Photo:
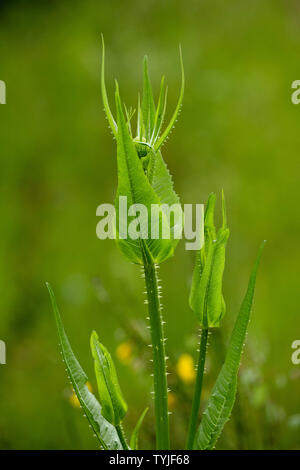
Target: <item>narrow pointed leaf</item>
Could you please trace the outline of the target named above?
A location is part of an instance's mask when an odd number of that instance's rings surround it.
[[[249,321],[255,286],[257,271],[264,243],[261,246],[251,274],[246,294],[243,301],[234,327],[224,363],[214,386],[196,436],[194,444],[194,449],[212,449],[215,445],[222,431],[225,424],[229,419],[235,400],[237,385],[237,376]]]
[[[149,408],[147,407],[143,412],[138,421],[135,427],[131,436],[130,443],[130,448],[133,450],[138,450],[138,437],[139,431],[143,422],[145,416],[148,411]]]
[[[225,253],[227,241],[229,237],[229,229],[220,228],[218,232],[217,239],[214,244],[213,257],[213,261],[210,276],[207,294],[207,319],[209,327],[219,327],[222,319],[225,313],[225,303],[223,297],[222,290],[223,276],[225,265]]]
[[[138,109],[137,118],[137,133],[136,131],[138,141],[141,141],[144,131],[143,126],[143,120],[141,107],[140,98],[140,94],[138,94],[138,104],[137,111]]]
[[[87,418],[103,449],[112,450],[122,450],[123,448],[120,441],[115,427],[105,420],[101,413],[101,406],[93,394],[89,390],[86,384],[88,380],[88,378],[81,367],[74,354],[71,347],[63,326],[53,291],[48,283],[46,283],[50,296],[59,336],[62,352],[68,375],[81,406]]]
[[[151,85],[148,72],[148,59],[145,55],[144,62],[144,75],[143,94],[142,107],[142,111],[144,122],[144,126],[146,134],[145,137],[148,142],[150,141],[151,135],[153,131],[155,116],[155,107]]]
[[[105,81],[105,47],[103,35],[102,36],[102,54],[101,75],[101,89],[102,97],[104,108],[109,124],[110,127],[115,137],[117,136],[117,125],[115,121],[109,105],[106,88]]]
[[[222,192],[222,217],[223,219],[222,224],[222,228],[226,228],[227,226],[227,215],[226,210],[225,197],[223,189]]]
[[[106,420],[115,426],[120,424],[124,417],[127,411],[127,405],[123,397],[120,387],[114,363],[108,350],[99,341],[97,333],[93,330],[91,337],[91,342],[90,340],[92,354],[94,361],[95,372],[97,381],[100,402],[102,406],[102,410],[101,411]]]
[[[167,91],[165,88],[164,81],[165,81],[165,77],[163,76],[161,80],[160,91],[158,103],[156,111],[153,129],[152,136],[151,135],[150,145],[154,145],[153,144],[156,140],[160,132],[161,127],[164,119],[166,109],[166,105]]]
[[[216,200],[216,195],[213,193],[211,193],[208,198],[208,199],[205,212],[205,229],[204,227],[206,238],[205,242],[209,242],[208,241],[207,239],[211,237],[212,241],[216,239],[216,230],[214,222],[214,215]]]
[[[132,137],[132,131],[131,124],[131,120],[135,113],[135,109],[130,108],[128,109],[124,102],[124,106],[127,122],[127,124],[130,136]]]
[[[161,146],[170,133],[178,117],[182,104],[183,100],[185,83],[185,79],[183,63],[181,47],[180,48],[180,54],[181,76],[181,87],[177,105],[168,125],[164,131],[161,136],[157,141],[154,146],[154,149],[157,151]]]

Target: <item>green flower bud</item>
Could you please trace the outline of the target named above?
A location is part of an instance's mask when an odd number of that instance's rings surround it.
[[[117,120],[114,119],[108,103],[104,75],[104,43],[103,45],[102,72],[101,84],[104,107],[109,123],[117,142],[118,186],[115,204],[116,210],[116,234],[118,247],[130,261],[138,264],[153,263],[159,263],[172,256],[179,239],[178,232],[184,223],[179,199],[173,188],[173,181],[160,151],[161,146],[169,134],[177,118],[182,103],[184,87],[184,76],[181,53],[180,53],[182,77],[182,83],[178,103],[171,119],[165,130],[161,132],[162,125],[165,117],[167,92],[162,78],[158,102],[156,107],[148,74],[148,64],[146,56],[144,62],[144,80],[142,101],[138,98],[136,135],[134,137],[131,122],[134,112],[122,105],[117,83],[115,96]],[[120,198],[127,197],[127,207],[138,206],[142,210],[129,216],[122,209]],[[179,207],[179,211],[166,212],[165,208],[166,204],[170,208],[175,204]],[[151,211],[154,204],[159,209],[157,217],[152,217]]]
[[[99,342],[97,333],[93,330],[91,337],[91,349],[94,360],[94,364],[99,394],[99,399],[101,406],[101,412],[103,416],[107,421],[115,426],[119,425],[127,411],[127,405],[122,395],[117,376],[115,367],[110,354],[104,346]]]
[[[195,313],[199,321],[202,328],[219,327],[222,319],[225,314],[225,304],[222,292],[222,287],[223,275],[225,264],[225,253],[226,245],[229,235],[229,230],[227,227],[225,207],[224,195],[222,192],[222,202],[223,224],[216,234],[214,222],[214,214],[216,198],[214,194],[210,194],[205,212],[204,229],[204,246],[197,253],[196,261],[189,301],[190,306]]]

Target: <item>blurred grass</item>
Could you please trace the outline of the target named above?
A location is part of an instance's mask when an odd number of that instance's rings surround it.
[[[7,366],[0,366],[0,448],[95,448],[96,444],[80,411],[72,408],[68,400],[68,386],[58,350],[56,331],[44,282],[48,280],[54,288],[71,342],[93,385],[94,381],[89,348],[89,334],[94,327],[113,353],[121,340],[133,343],[133,358],[129,365],[118,362],[119,376],[130,408],[125,426],[131,430],[140,413],[150,401],[151,384],[149,354],[139,331],[144,334],[145,311],[142,280],[138,269],[124,260],[112,241],[97,241],[95,211],[100,202],[113,202],[116,186],[115,146],[108,131],[100,99],[100,33],[104,32],[107,48],[107,83],[112,97],[113,79],[117,75],[126,104],[134,104],[141,84],[143,54],[149,54],[153,83],[157,92],[161,74],[165,72],[169,86],[169,110],[174,106],[179,87],[178,43],[182,43],[187,83],[184,105],[176,130],[163,150],[183,202],[205,202],[210,191],[225,189],[231,235],[228,250],[225,285],[228,313],[221,333],[212,338],[205,392],[206,398],[222,359],[224,347],[245,288],[252,261],[261,239],[268,240],[259,275],[252,321],[242,370],[238,404],[217,448],[299,448],[299,368],[291,365],[291,342],[299,337],[299,222],[297,201],[299,182],[299,108],[290,104],[291,84],[298,76],[300,9],[296,1],[199,1],[181,2],[95,1],[9,2],[2,4],[0,38],[0,79],[7,83],[7,105],[0,108],[1,156],[0,313],[0,338],[7,342]],[[174,258],[162,265],[161,272],[171,370],[170,385],[176,395],[171,420],[174,447],[183,445],[192,386],[185,388],[175,372],[176,360],[185,352],[194,355],[196,322],[187,305],[194,255],[185,251],[182,242]],[[153,413],[151,409],[140,439],[145,448],[153,445]]]

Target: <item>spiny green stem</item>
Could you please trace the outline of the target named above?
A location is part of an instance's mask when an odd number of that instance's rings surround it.
[[[169,427],[168,404],[168,397],[167,382],[164,338],[158,287],[156,268],[154,264],[145,263],[144,267],[148,304],[153,355],[154,383],[155,414],[156,420],[156,445],[158,450],[167,450],[170,448]]]
[[[193,445],[195,438],[197,428],[199,412],[201,396],[203,380],[204,370],[206,355],[207,344],[208,332],[208,328],[202,329],[200,344],[198,365],[197,369],[197,373],[195,389],[192,406],[192,409],[188,433],[187,444],[186,449],[193,449]]]
[[[116,428],[117,432],[124,450],[129,450],[128,444],[127,444],[125,435],[121,424],[120,424],[116,426]]]

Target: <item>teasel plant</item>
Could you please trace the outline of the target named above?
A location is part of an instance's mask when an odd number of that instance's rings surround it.
[[[250,276],[249,284],[232,332],[224,363],[220,371],[201,419],[199,415],[208,336],[210,331],[220,327],[225,311],[225,303],[222,290],[226,244],[229,236],[224,197],[222,192],[222,225],[217,232],[214,222],[216,194],[209,195],[204,218],[204,244],[197,252],[189,300],[189,304],[197,319],[201,333],[197,374],[185,448],[201,450],[214,448],[225,424],[229,420],[234,403],[237,389],[237,377],[251,311],[257,271],[264,243],[260,248]],[[142,205],[149,210],[154,203],[158,206],[180,204],[180,200],[174,189],[172,178],[162,156],[161,149],[174,126],[180,111],[184,95],[185,81],[182,54],[180,48],[181,84],[178,102],[168,124],[164,126],[166,112],[167,92],[164,76],[161,81],[158,102],[155,106],[148,71],[148,59],[144,57],[143,72],[143,97],[138,96],[136,133],[134,133],[132,119],[135,112],[122,104],[118,83],[115,83],[115,117],[111,110],[105,84],[105,48],[102,36],[101,90],[105,114],[117,145],[118,182],[115,204],[117,220],[120,214],[120,198],[127,196],[128,205]],[[168,388],[163,320],[157,269],[162,262],[173,256],[179,237],[175,236],[182,227],[182,212],[172,219],[165,220],[163,209],[159,214],[159,227],[154,227],[150,214],[138,219],[140,233],[149,228],[158,230],[159,236],[155,238],[140,237],[133,239],[128,236],[128,227],[116,226],[116,241],[120,250],[130,262],[140,266],[145,280],[152,352],[156,441],[156,450],[170,450],[170,440],[168,402]],[[94,330],[91,336],[91,348],[98,390],[98,400],[87,386],[88,378],[75,357],[63,325],[52,288],[47,282],[55,318],[63,357],[68,375],[79,402],[102,449],[107,450],[138,450],[138,435],[148,408],[143,411],[133,431],[129,442],[121,425],[127,412],[127,406],[120,387],[115,366],[111,356]],[[163,238],[159,228],[163,223],[169,225],[170,238]]]

